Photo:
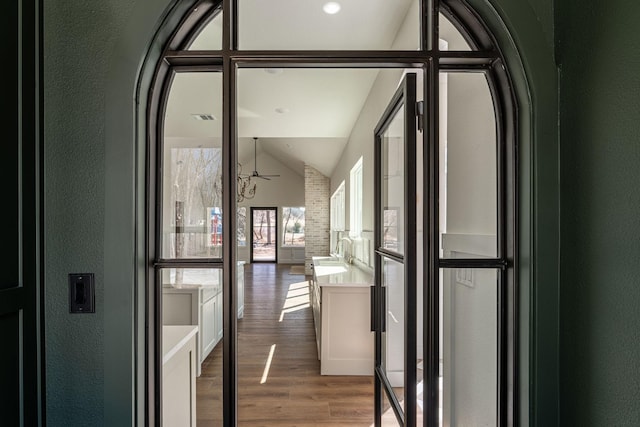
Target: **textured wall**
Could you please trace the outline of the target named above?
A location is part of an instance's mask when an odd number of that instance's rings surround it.
[[[590,426],[637,426],[640,419],[640,264],[640,120],[640,35],[636,29],[640,18],[640,3],[618,0],[608,2],[571,0],[557,3],[557,56],[560,63],[561,193],[562,208],[561,309],[561,425]]]
[[[114,41],[132,3],[128,1],[87,2],[78,0],[54,1],[44,2],[45,38],[45,208],[46,256],[45,260],[46,282],[46,350],[47,424],[51,426],[100,425],[103,421],[104,286],[103,274],[104,236],[104,113],[106,72],[113,57]],[[96,314],[69,314],[67,288],[67,274],[72,272],[94,272],[96,276]]]

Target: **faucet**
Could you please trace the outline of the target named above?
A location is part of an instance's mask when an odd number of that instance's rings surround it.
[[[346,257],[348,264],[352,264],[354,258],[352,254],[353,250],[353,241],[348,237],[341,237],[336,243],[335,253],[340,254],[339,250],[342,242],[346,240],[349,244],[349,249],[348,253],[349,255],[350,256]],[[342,245],[343,253],[344,251],[344,245]],[[345,256],[345,253],[341,255]]]

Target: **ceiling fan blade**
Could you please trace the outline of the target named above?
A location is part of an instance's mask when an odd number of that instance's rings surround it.
[[[257,141],[257,137],[253,137],[254,143],[254,169],[251,175],[249,176],[254,177],[258,177],[267,180],[271,180],[271,177],[278,177],[281,175],[276,174],[272,174],[264,175],[260,174],[257,170],[257,150],[256,145]]]

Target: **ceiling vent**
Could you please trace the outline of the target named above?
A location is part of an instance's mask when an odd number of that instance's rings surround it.
[[[210,114],[191,114],[192,117],[197,120],[204,121],[212,121],[217,120],[216,117]]]

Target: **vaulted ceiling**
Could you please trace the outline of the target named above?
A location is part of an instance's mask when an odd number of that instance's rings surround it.
[[[376,69],[278,68],[239,68],[238,73],[238,154],[240,162],[253,168],[253,136],[258,138],[258,152],[265,151],[303,176],[304,164],[309,164],[328,176],[332,174],[378,73]],[[342,0],[340,12],[333,14],[324,13],[323,6],[327,1],[273,0],[241,0],[239,4],[239,48],[244,49],[282,49],[357,50],[390,49],[403,25],[417,26],[417,14],[406,14],[411,7],[415,7],[415,0]],[[172,85],[167,106],[164,131],[168,144],[179,144],[184,146],[219,145],[222,121],[222,77],[220,73],[190,73],[176,74]],[[206,26],[190,47],[195,50],[215,50],[221,47],[221,18],[220,14]],[[442,37],[461,38],[447,20],[441,24]],[[419,43],[416,39],[415,46],[393,46],[402,49],[416,49]],[[201,120],[203,115],[210,116],[208,120]]]

